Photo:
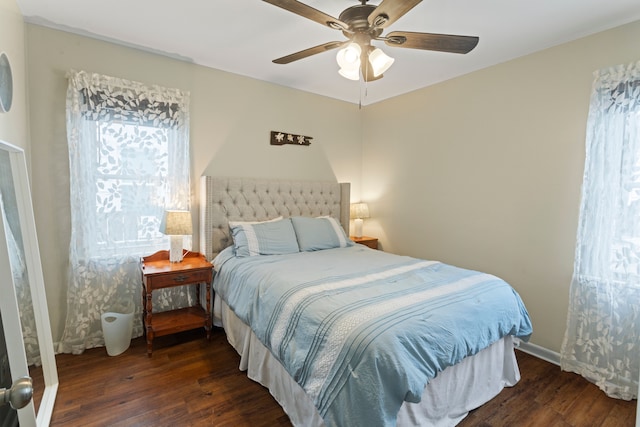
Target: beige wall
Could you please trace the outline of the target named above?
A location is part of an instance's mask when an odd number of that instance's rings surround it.
[[[192,201],[195,225],[197,221],[199,177],[204,174],[337,180],[343,182],[352,182],[354,195],[360,191],[361,163],[361,142],[358,122],[359,110],[354,105],[211,69],[153,54],[59,31],[28,24],[26,28],[29,68],[30,114],[32,136],[33,198],[54,340],[58,340],[62,333],[66,308],[66,275],[70,229],[68,154],[66,142],[65,111],[66,71],[73,68],[191,91],[191,155]],[[270,130],[279,130],[314,137],[310,146],[269,146]]]
[[[10,62],[12,70],[14,91],[12,105],[10,111],[6,113],[0,113],[0,140],[4,141],[27,150],[28,156],[28,129],[27,110],[25,50],[24,27],[23,19],[15,0],[0,0],[0,53],[5,52]]]
[[[572,269],[584,155],[584,133],[593,71],[601,67],[640,60],[640,22],[628,25],[480,71],[358,110],[356,106],[132,49],[32,25],[26,25],[29,72],[29,111],[32,151],[33,197],[55,341],[61,335],[65,312],[65,276],[69,238],[68,164],[64,118],[65,72],[72,67],[191,91],[192,189],[197,196],[198,176],[205,174],[334,179],[353,182],[352,199],[369,200],[373,218],[365,221],[365,234],[379,236],[384,249],[494,273],[508,280],[520,292],[534,320],[533,343],[558,352],[565,327],[568,290]],[[268,141],[269,130],[281,130],[313,136],[311,147],[270,147]],[[194,196],[194,213],[199,206]]]
[[[593,71],[603,67],[640,60],[640,21],[508,62],[371,106],[365,109],[363,144],[363,199],[370,202],[372,218],[365,223],[365,233],[379,236],[386,250],[441,261],[498,275],[508,280],[522,296],[532,317],[534,328],[533,343],[554,351],[559,351],[564,333],[576,235],[584,157],[585,130]]]

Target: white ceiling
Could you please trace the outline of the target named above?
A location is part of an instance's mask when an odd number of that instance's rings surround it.
[[[385,30],[384,34],[396,30],[478,36],[480,40],[477,48],[465,55],[389,47],[380,41],[374,43],[397,60],[382,79],[365,84],[347,80],[339,75],[335,55],[337,50],[322,53],[285,65],[272,64],[272,60],[325,42],[346,40],[342,33],[259,0],[117,0],[101,1],[79,0],[16,0],[26,21],[94,37],[178,58],[198,64],[350,102],[366,105],[597,32],[640,19],[640,0],[425,0]],[[335,17],[348,7],[359,4],[358,0],[303,0],[306,4]],[[372,0],[371,4],[379,4],[380,0]]]

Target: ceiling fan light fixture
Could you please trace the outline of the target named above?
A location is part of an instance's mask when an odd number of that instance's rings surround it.
[[[347,46],[339,50],[336,57],[337,62],[341,69],[351,70],[352,69],[359,69],[360,63],[361,47],[356,43],[349,43]]]
[[[359,80],[360,74],[365,82],[371,82],[380,79],[395,60],[371,45],[372,41],[383,41],[387,46],[432,51],[466,54],[475,48],[479,41],[479,37],[458,35],[402,31],[394,31],[383,37],[384,30],[394,23],[423,0],[380,0],[379,5],[368,4],[368,0],[357,0],[362,4],[348,7],[339,14],[339,19],[296,0],[263,0],[266,2],[335,30],[341,31],[348,40],[328,42],[290,54],[272,61],[277,64],[286,64],[334,49],[339,49],[336,58],[339,65],[339,74],[349,79]]]
[[[395,60],[387,55],[379,48],[374,48],[369,54],[368,60],[371,65],[373,72],[374,76],[377,77],[379,76],[389,69]]]

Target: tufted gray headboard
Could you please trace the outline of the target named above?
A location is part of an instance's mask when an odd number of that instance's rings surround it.
[[[339,220],[348,235],[349,225],[350,184],[327,181],[286,180],[202,176],[201,180],[200,215],[200,251],[210,261],[223,249],[232,244],[229,230],[228,221],[259,221],[271,219],[280,215],[284,217],[299,216],[314,216],[329,215]]]

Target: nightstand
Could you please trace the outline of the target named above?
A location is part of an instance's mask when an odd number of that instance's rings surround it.
[[[146,334],[148,356],[152,357],[152,345],[154,337],[166,335],[201,327],[205,328],[207,340],[210,340],[211,328],[210,303],[211,297],[211,284],[213,276],[213,265],[206,260],[204,256],[198,253],[187,252],[182,262],[169,262],[169,251],[164,250],[141,259],[143,306],[143,323]],[[162,312],[153,313],[152,302],[152,294],[154,290],[194,284],[197,288],[196,297],[200,302],[200,283],[205,285],[206,302],[204,307],[199,303],[195,306]]]
[[[350,239],[357,243],[367,246],[373,249],[378,249],[378,239],[373,237],[365,236],[360,237],[350,236]]]

